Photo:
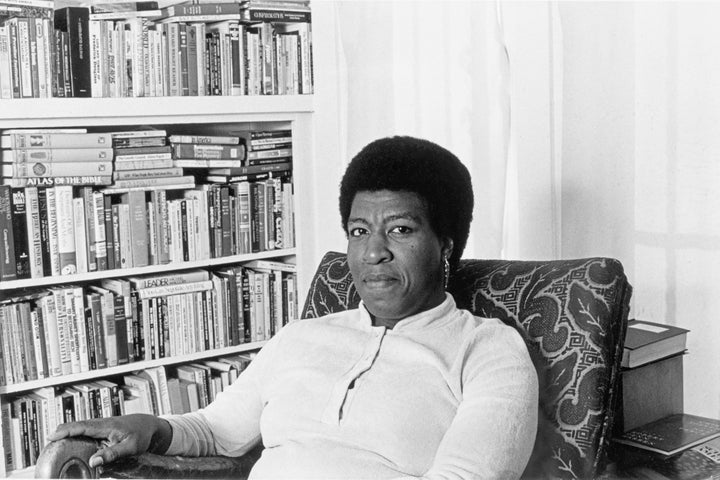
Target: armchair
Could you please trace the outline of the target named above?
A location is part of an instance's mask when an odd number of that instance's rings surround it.
[[[460,308],[465,308],[480,316],[496,317],[517,329],[525,339],[538,372],[540,395],[538,435],[532,457],[524,474],[524,478],[595,478],[604,470],[618,393],[620,365],[632,289],[619,262],[608,258],[589,258],[573,260],[540,261],[463,260],[450,281],[449,289]],[[92,440],[70,439],[45,448],[36,468],[36,478],[61,478],[63,465],[66,473],[82,472],[81,477],[100,475],[121,478],[156,476],[170,478],[208,476],[237,478],[246,476],[259,451],[249,458],[227,460],[220,457],[193,459],[146,454],[105,466],[95,471],[84,464],[95,447]],[[360,300],[351,278],[344,254],[329,252],[323,259],[312,281],[302,318],[318,317],[330,313],[356,307]],[[77,447],[87,452],[83,459],[77,456],[67,465],[67,454]],[[225,470],[216,470],[212,464],[218,461]]]

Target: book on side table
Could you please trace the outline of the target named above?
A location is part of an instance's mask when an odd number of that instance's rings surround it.
[[[684,451],[720,436],[720,420],[687,414],[674,414],[636,428],[617,436],[613,440],[617,443],[627,445],[666,456],[671,456]]]
[[[636,449],[626,449],[622,454],[620,469],[623,478],[654,480],[720,480],[720,436],[714,439],[694,447],[676,455],[668,457]]]
[[[626,336],[621,367],[626,368],[634,368],[647,363],[685,351],[688,330],[678,327],[641,320],[634,319],[629,321]]]

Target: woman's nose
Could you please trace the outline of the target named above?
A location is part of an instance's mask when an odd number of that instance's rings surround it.
[[[366,245],[364,260],[366,263],[373,264],[381,263],[389,260],[392,258],[392,254],[388,247],[388,240],[385,234],[376,233],[369,235]]]

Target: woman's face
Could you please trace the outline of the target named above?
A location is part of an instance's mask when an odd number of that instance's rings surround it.
[[[442,256],[444,250],[449,257],[453,241],[440,239],[431,228],[428,211],[424,201],[415,193],[400,191],[381,190],[375,192],[361,191],[355,195],[348,220],[348,261],[355,285],[367,309],[375,318],[377,324],[392,324],[404,318],[439,305],[445,298],[443,279]]]

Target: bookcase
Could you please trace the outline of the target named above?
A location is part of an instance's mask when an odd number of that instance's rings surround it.
[[[307,194],[301,193],[310,173],[302,166],[311,164],[312,146],[312,122],[313,100],[311,95],[233,96],[127,98],[57,98],[0,100],[0,129],[67,127],[86,127],[90,131],[126,130],[132,127],[143,126],[162,128],[170,132],[193,132],[207,134],[222,134],[239,129],[288,129],[292,130],[294,207],[295,212],[302,212]],[[22,291],[71,285],[95,285],[106,279],[175,272],[198,268],[212,268],[236,265],[255,260],[274,260],[296,264],[308,241],[296,225],[294,246],[290,248],[206,259],[66,275],[5,281],[0,282],[0,301]],[[106,368],[0,386],[0,405],[16,396],[39,388],[61,386],[79,382],[99,380],[157,366],[172,366],[242,352],[257,350],[263,345],[263,341],[248,343],[217,349],[124,364]],[[303,287],[309,281],[303,277],[307,272],[297,269],[297,304],[302,306]],[[0,475],[13,477],[32,476],[31,470],[5,471],[5,461],[0,463]]]

